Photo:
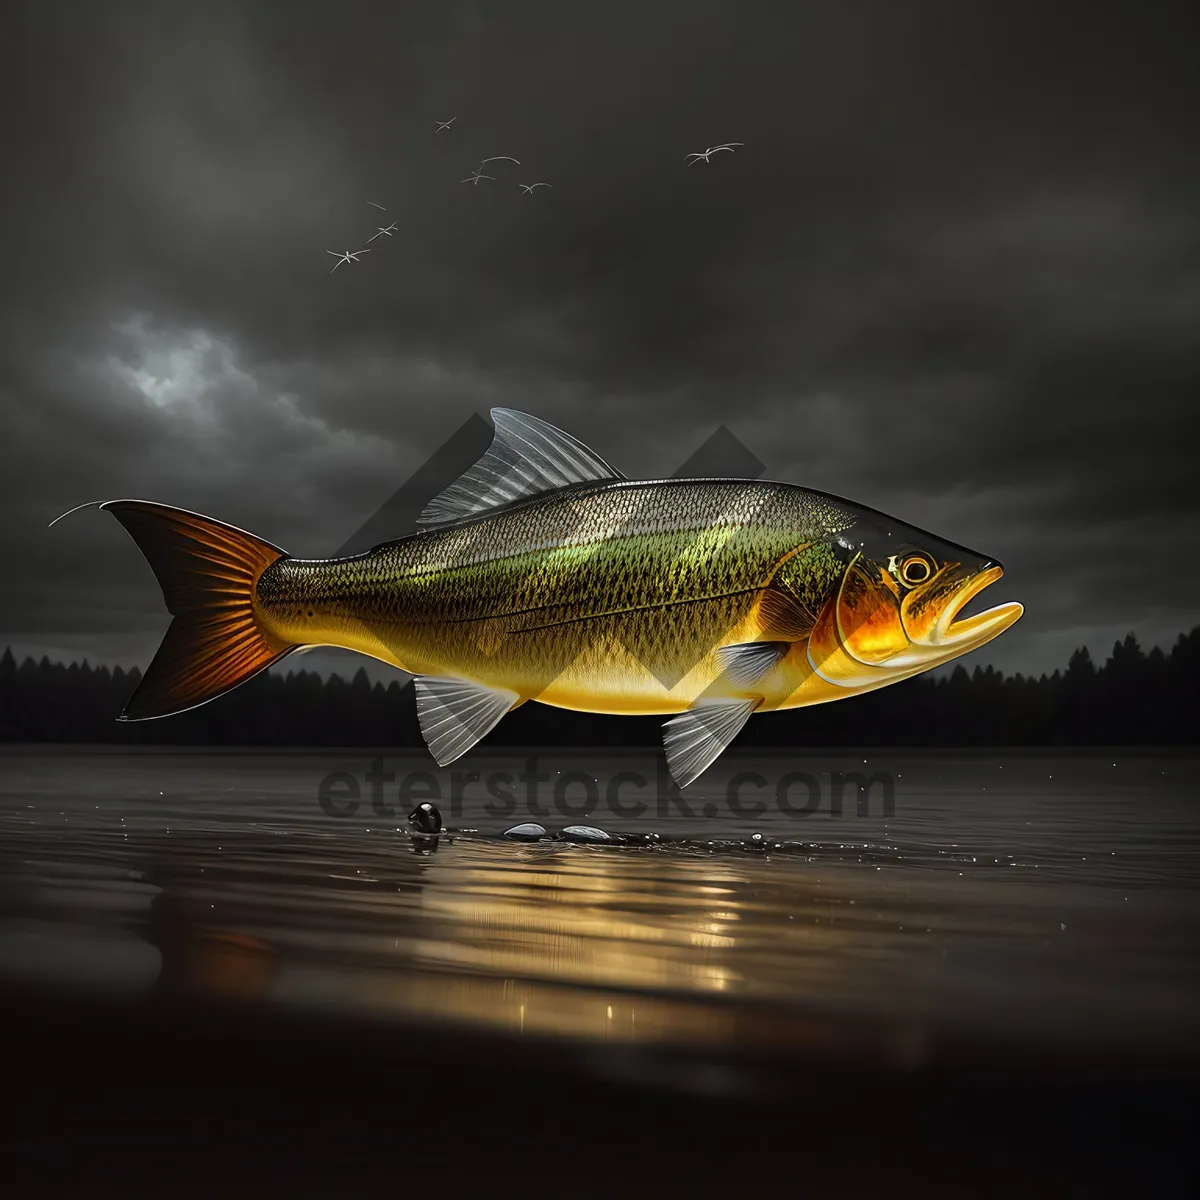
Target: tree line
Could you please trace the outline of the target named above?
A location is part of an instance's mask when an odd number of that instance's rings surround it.
[[[1098,667],[1084,647],[1075,651],[1065,669],[1038,676],[1004,675],[989,665],[969,672],[960,664],[948,678],[915,677],[872,693],[814,707],[762,715],[749,722],[738,738],[738,744],[772,746],[913,745],[917,746],[1058,745],[1192,745],[1200,703],[1200,626],[1179,638],[1168,654],[1157,647],[1145,654],[1133,633],[1115,643],[1108,659]],[[266,673],[202,707],[169,718],[127,723],[115,719],[141,680],[141,671],[27,659],[19,665],[8,648],[0,659],[0,742],[296,746],[423,746],[410,685],[372,683],[361,668],[350,681],[301,670],[281,675]],[[660,746],[662,718],[596,716],[530,704],[507,716],[485,741],[491,745]]]

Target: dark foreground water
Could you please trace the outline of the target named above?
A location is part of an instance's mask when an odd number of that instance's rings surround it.
[[[446,1033],[474,1028],[592,1043],[751,1046],[919,1065],[948,1047],[1079,1050],[1102,1059],[1192,1063],[1200,1046],[1200,757],[968,755],[730,753],[677,802],[665,796],[657,754],[478,752],[442,771],[425,755],[336,750],[301,753],[127,752],[16,748],[0,755],[0,978],[9,983],[105,993],[242,1000],[272,1010],[429,1023]],[[643,845],[511,844],[498,835],[530,819],[553,833],[572,823],[599,826]],[[403,817],[421,799],[434,799],[453,832],[432,843],[413,843]]]

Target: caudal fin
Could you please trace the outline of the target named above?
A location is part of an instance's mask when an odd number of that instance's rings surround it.
[[[159,581],[167,608],[174,618],[152,663],[118,720],[133,721],[173,715],[210,701],[260,673],[296,647],[270,634],[258,623],[253,606],[254,590],[263,571],[286,553],[251,534],[191,512],[147,501],[117,500],[99,505],[119,519],[147,560]]]

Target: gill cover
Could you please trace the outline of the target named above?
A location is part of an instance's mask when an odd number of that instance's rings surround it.
[[[901,599],[898,585],[888,573],[858,553],[850,562],[835,593],[824,606],[809,640],[808,657],[811,668],[828,682],[847,687],[855,686],[873,674],[873,668],[893,663],[910,645],[901,617]]]

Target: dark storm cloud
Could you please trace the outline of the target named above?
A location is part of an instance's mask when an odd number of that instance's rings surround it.
[[[300,4],[27,4],[18,22],[3,120],[11,184],[1,199],[6,270],[0,424],[6,586],[0,636],[33,647],[147,658],[166,622],[152,578],[122,530],[95,512],[44,529],[54,515],[83,500],[137,494],[212,513],[305,555],[336,548],[471,413],[498,404],[530,409],[570,429],[631,475],[668,475],[722,423],[766,464],[766,474],[846,495],[1002,558],[1027,617],[983,656],[1021,669],[1052,669],[1082,639],[1100,652],[1129,627],[1153,642],[1200,618],[1190,469],[1200,368],[1200,241],[1192,111],[1200,106],[1185,6],[878,3],[798,6],[730,4]],[[330,277],[327,249],[351,248],[394,219],[398,233]],[[480,187],[459,183],[483,156],[513,154]],[[684,155],[728,138],[747,146],[688,168]],[[518,181],[554,185],[524,197]]]

